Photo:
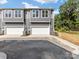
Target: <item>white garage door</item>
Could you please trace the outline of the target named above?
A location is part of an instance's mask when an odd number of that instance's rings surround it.
[[[13,34],[22,35],[23,34],[23,30],[25,29],[21,28],[7,28],[7,34]]]
[[[49,24],[32,24],[32,34],[50,34],[50,29]]]
[[[50,34],[50,28],[49,24],[32,24],[32,34]]]
[[[50,30],[49,32],[49,28],[32,28],[32,34],[49,34]]]

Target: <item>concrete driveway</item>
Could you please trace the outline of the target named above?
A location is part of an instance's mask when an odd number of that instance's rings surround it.
[[[1,52],[5,52],[7,55],[8,59],[72,59],[73,57],[72,58],[72,53],[71,53],[68,51],[54,44],[52,44],[52,43],[45,40],[24,40],[26,41],[22,40],[18,41],[16,40],[12,40],[10,41],[6,41],[0,42],[0,50]]]
[[[1,39],[0,44],[0,52],[2,52],[6,53],[8,59],[74,59],[72,58],[76,59],[74,58],[78,59],[78,55],[79,53],[78,52],[79,50],[78,50],[76,45],[74,45],[71,43],[61,39],[54,36],[46,35],[37,35],[23,36],[15,36],[11,35],[13,36],[6,36],[8,35],[0,37],[0,41]]]

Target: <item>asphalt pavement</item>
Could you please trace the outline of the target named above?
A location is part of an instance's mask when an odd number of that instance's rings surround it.
[[[7,57],[7,59],[73,59],[72,54],[72,53],[54,44],[44,39],[36,40],[32,39],[34,40],[27,40],[23,38],[20,38],[20,40],[18,39],[19,40],[15,39],[13,39],[9,40],[11,39],[8,40],[0,41],[0,52],[2,52],[6,53]]]

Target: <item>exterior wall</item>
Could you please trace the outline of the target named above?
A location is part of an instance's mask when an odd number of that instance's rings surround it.
[[[38,11],[39,15],[38,17],[32,17],[33,15],[32,16],[32,11],[31,9],[31,22],[50,22],[50,14],[50,10],[48,10],[49,14],[48,15],[49,17],[42,17],[42,12],[41,11],[43,10],[40,10]]]
[[[0,33],[1,35],[1,31],[2,19],[2,13],[0,9]]]
[[[15,17],[15,15],[14,15],[15,13],[14,12],[15,10],[11,10],[12,11],[12,17],[9,17],[9,18],[6,17],[5,16],[3,16],[3,22],[24,22],[23,10],[21,10],[22,11],[22,17]],[[6,12],[3,12],[3,14]],[[4,11],[4,10],[3,10]]]
[[[3,21],[6,22],[23,22],[23,18],[3,18]]]
[[[31,22],[50,22],[50,18],[33,18],[32,17]]]
[[[13,24],[9,23],[5,23],[6,25],[5,26],[9,28],[13,28],[11,27],[15,28],[19,27],[18,28],[24,27],[24,24],[22,23],[11,23]]]
[[[39,22],[37,23],[43,23],[44,25],[44,22],[49,24],[50,26],[50,35],[53,35],[54,33],[54,20],[52,10],[48,10],[48,16],[50,17],[42,17],[41,14],[42,16],[41,11],[43,10],[39,10],[38,14],[39,12],[39,17],[36,18],[32,17],[32,11],[31,14],[31,22],[33,23],[37,22],[35,23]]]
[[[50,25],[50,33],[52,35],[54,30],[53,29],[54,29],[54,22],[52,18],[52,15],[53,13],[51,13],[52,11],[51,9],[22,9],[22,17],[17,18],[17,17],[14,16],[14,11],[18,9],[10,9],[12,11],[12,17],[9,18],[4,17],[4,12],[3,12],[3,18],[0,17],[0,19],[2,19],[3,21],[1,22],[1,20],[0,21],[1,23],[0,23],[1,26],[0,27],[3,26],[4,29],[4,33],[5,33],[7,27],[20,27],[20,26],[23,26],[24,27],[24,32],[23,32],[23,35],[28,35],[31,34],[31,27],[32,27],[32,23],[38,24],[38,23],[41,24],[42,22],[44,24],[48,23]],[[40,10],[38,12],[39,13],[39,17],[33,17],[33,15],[32,15],[32,10]],[[48,10],[48,15],[49,17],[42,17],[42,10]],[[17,24],[12,24],[12,23],[17,23]],[[23,23],[23,24],[18,24],[18,23]],[[20,8],[19,10],[21,10]],[[3,10],[3,11],[5,11]],[[2,13],[1,14],[2,15]],[[8,23],[6,24],[6,23]],[[5,9],[6,10],[6,9]],[[2,25],[1,24],[2,24]],[[0,31],[1,31],[1,30]]]
[[[50,16],[50,35],[54,35],[54,20],[53,15],[53,11],[52,10],[49,12]]]
[[[2,27],[3,23],[3,12],[4,11],[0,10],[0,35],[4,34],[3,33],[3,25]]]
[[[50,35],[55,35],[54,28],[54,17],[53,12],[51,13],[50,11],[51,16],[50,14]]]
[[[18,9],[12,10],[11,8],[12,14],[11,13],[12,17],[5,17],[4,14],[5,9],[4,11],[3,9],[3,21],[4,25],[3,23],[4,29],[4,34],[6,34],[7,28],[14,27],[12,28],[17,27],[19,28],[20,27],[24,27],[23,23],[24,21],[23,9],[22,11],[21,9],[22,13],[22,17],[15,17],[15,15],[14,11]],[[20,23],[21,23],[21,24],[20,25]]]
[[[30,29],[31,23],[30,22],[31,16],[30,18],[31,13],[30,12],[32,11],[28,10],[24,10],[24,33],[22,34],[27,35],[31,34],[30,33]]]

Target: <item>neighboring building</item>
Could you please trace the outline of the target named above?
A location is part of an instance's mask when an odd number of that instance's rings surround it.
[[[7,34],[15,34],[22,35],[37,34],[51,34],[51,36],[54,32],[54,24],[53,13],[53,9],[45,8],[28,8],[30,9],[22,8],[24,9],[18,8],[4,8],[0,9],[0,34],[4,35]]]

